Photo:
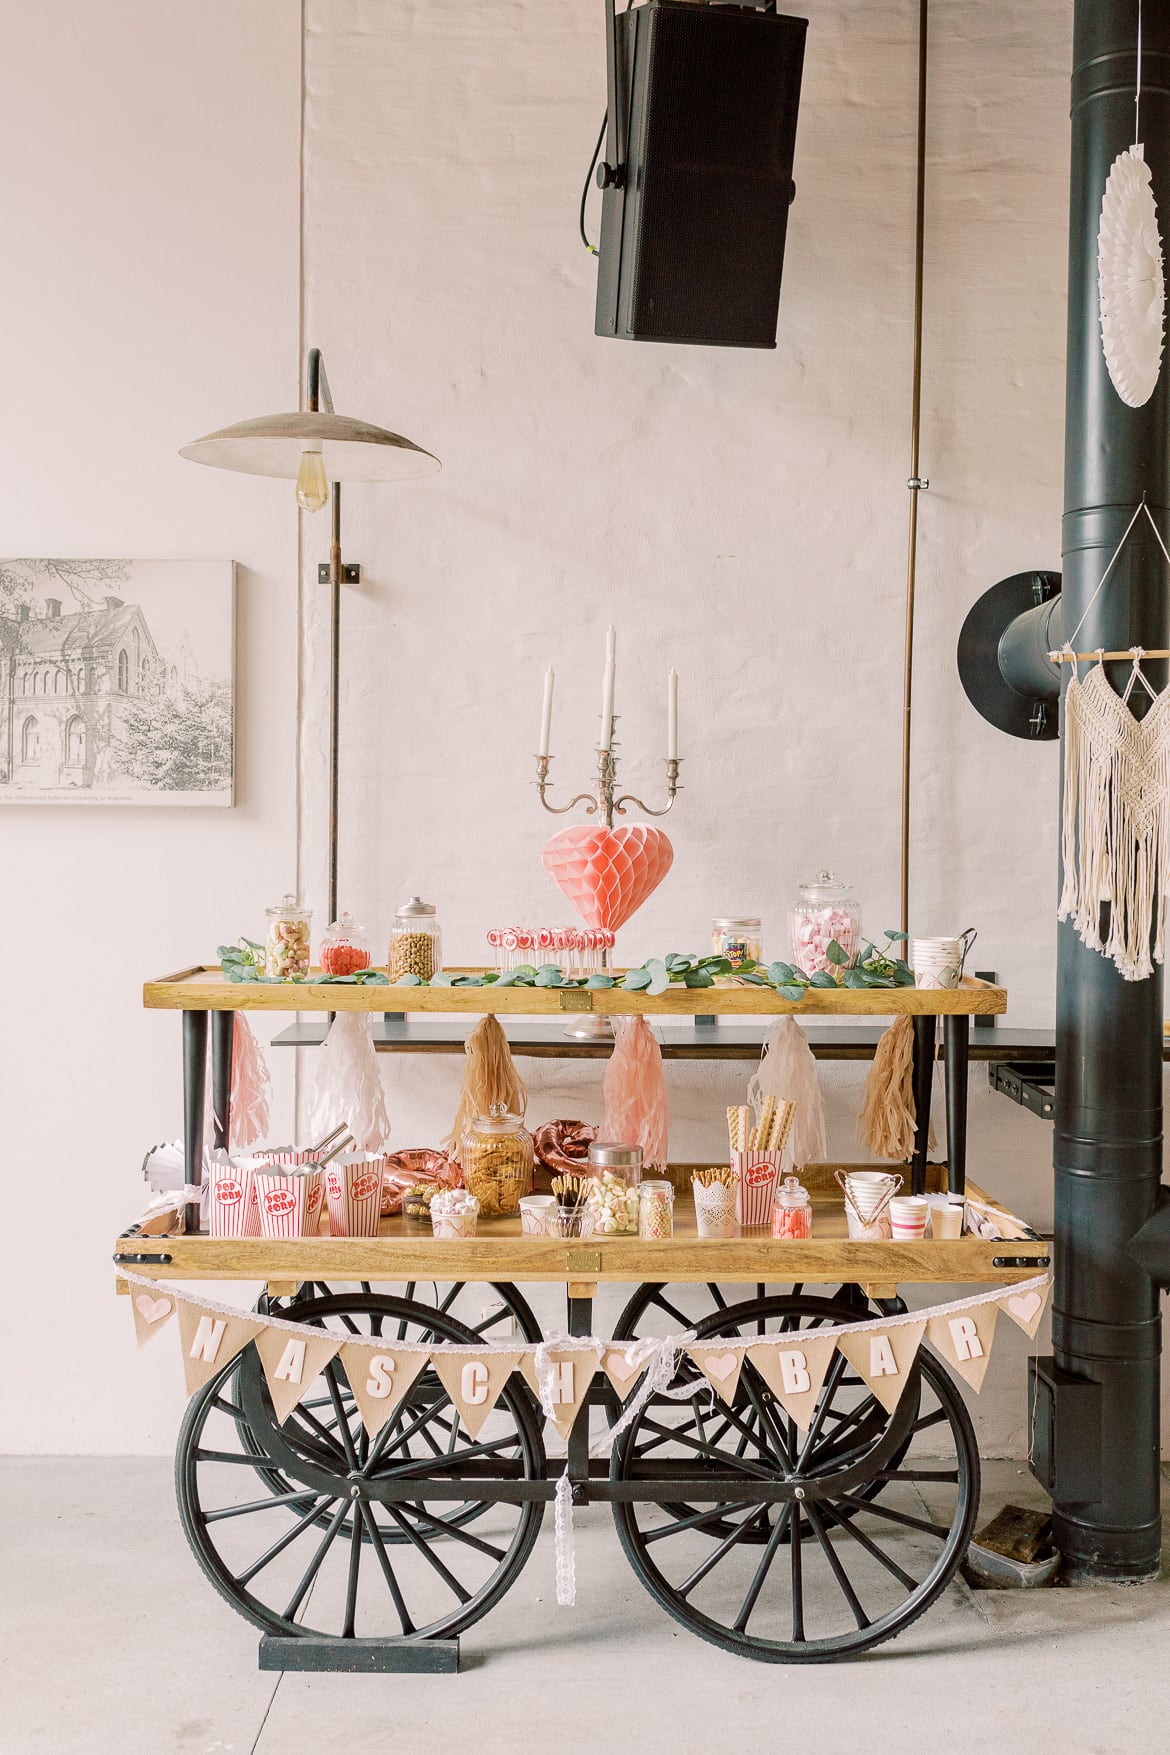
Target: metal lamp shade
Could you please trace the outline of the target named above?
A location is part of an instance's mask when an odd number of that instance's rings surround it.
[[[437,472],[441,467],[439,460],[404,437],[362,421],[325,412],[306,412],[272,415],[238,423],[181,447],[179,455],[195,462],[249,474],[296,479],[305,450],[320,448],[328,481],[363,482],[417,479]]]

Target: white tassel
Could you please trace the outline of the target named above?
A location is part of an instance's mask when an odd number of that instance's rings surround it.
[[[826,1122],[816,1063],[803,1031],[792,1016],[786,1015],[779,1019],[764,1047],[762,1064],[748,1086],[748,1101],[759,1111],[766,1096],[793,1101],[797,1106],[790,1142],[795,1166],[825,1161],[828,1152]]]
[[[362,1013],[344,1012],[336,1015],[325,1042],[317,1054],[314,1083],[309,1106],[309,1137],[321,1139],[340,1124],[348,1127],[359,1150],[377,1151],[389,1136],[390,1127],[371,1031],[371,1020]]]

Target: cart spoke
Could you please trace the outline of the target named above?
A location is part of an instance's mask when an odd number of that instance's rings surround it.
[[[785,1532],[791,1522],[793,1503],[788,1501],[781,1509],[733,1626],[736,1632],[744,1632]]]
[[[505,1560],[505,1551],[491,1544],[455,1523],[426,1510],[421,1503],[410,1502],[401,1506],[400,1510],[406,1515],[416,1517],[449,1538],[457,1540],[499,1562]]]
[[[863,1532],[857,1529],[851,1519],[840,1515],[827,1501],[823,1508],[826,1516],[883,1565],[911,1593],[918,1589],[918,1583],[884,1552],[877,1544]]]
[[[196,1460],[201,1462],[248,1466],[254,1470],[259,1466],[263,1466],[265,1459],[255,1455],[239,1452],[226,1452],[200,1448],[194,1453]]]
[[[950,1530],[933,1522],[918,1518],[882,1505],[873,1500],[863,1499],[847,1493],[843,1493],[838,1496],[838,1502],[849,1506],[856,1511],[863,1511],[896,1524],[928,1534],[945,1542]]]
[[[707,1290],[716,1308],[722,1311],[728,1308],[726,1300],[724,1298],[718,1285],[713,1283],[707,1283]]]
[[[336,1503],[335,1497],[321,1496],[297,1519],[296,1523],[275,1542],[250,1566],[236,1577],[236,1585],[245,1589],[257,1575],[307,1529],[326,1508]]]
[[[864,1611],[832,1542],[816,1509],[810,1502],[804,1508],[807,1518],[859,1629],[864,1629],[871,1624]]]
[[[928,1482],[936,1482],[956,1484],[960,1481],[958,1470],[941,1470],[892,1468],[878,1471],[875,1478],[885,1481]]]
[[[791,1574],[792,1639],[795,1644],[805,1641],[804,1618],[802,1544],[801,1539],[801,1519],[798,1514],[789,1518]]]
[[[471,1594],[432,1550],[431,1546],[394,1503],[385,1507],[397,1525],[453,1592],[462,1604],[471,1601]]]
[[[283,1619],[290,1622],[294,1621],[318,1574],[325,1557],[344,1521],[350,1508],[346,1500],[341,1500],[314,1555],[283,1612]]]
[[[734,1527],[732,1531],[682,1583],[675,1587],[675,1594],[684,1599],[693,1591],[743,1538],[751,1527],[762,1520],[767,1523],[767,1507],[751,1506],[744,1517]]]
[[[651,1301],[680,1323],[684,1331],[693,1327],[689,1318],[659,1292]]]
[[[319,1496],[315,1489],[306,1489],[267,1496],[263,1499],[209,1511],[203,1513],[205,1523],[210,1524],[277,1507],[299,1503]]]
[[[335,1359],[330,1361],[325,1365],[324,1373],[336,1415],[338,1435],[341,1441],[349,1470],[355,1470],[360,1466],[348,1420],[347,1414],[342,1402],[337,1377],[337,1368]]]
[[[692,1437],[682,1428],[673,1429],[661,1426],[651,1420],[643,1420],[643,1427],[660,1434],[664,1440],[677,1442],[715,1462],[724,1463],[728,1462],[728,1453],[717,1449]],[[767,1468],[745,1458],[740,1458],[738,1465],[741,1471],[759,1479],[770,1480],[775,1479],[775,1470]],[[645,1453],[639,1450],[639,1456]]]
[[[358,1501],[360,1512],[365,1522],[388,1589],[395,1607],[403,1636],[407,1637],[415,1632],[415,1625],[408,1610],[371,1506],[366,1501]]]
[[[352,1520],[349,1561],[342,1632],[342,1638],[355,1638],[357,1600],[362,1543],[362,1531],[363,1519],[356,1512]]]
[[[643,1532],[643,1541],[649,1545],[683,1531],[702,1528],[706,1525],[723,1517],[728,1511],[737,1508],[738,1502],[732,1501],[722,1503],[708,1510],[673,1520],[668,1524],[648,1529]]]

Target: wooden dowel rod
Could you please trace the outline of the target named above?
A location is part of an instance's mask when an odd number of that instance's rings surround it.
[[[1109,662],[1131,661],[1137,656],[1137,649],[1132,648],[1124,650],[1110,650],[1102,652],[1049,652],[1048,657],[1052,662],[1061,663],[1080,661],[1095,662],[1102,660]],[[1170,658],[1170,649],[1141,649],[1141,658],[1154,660]]]

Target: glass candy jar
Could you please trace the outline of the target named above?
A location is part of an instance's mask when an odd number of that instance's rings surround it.
[[[637,1235],[639,1227],[639,1185],[641,1181],[643,1156],[641,1146],[595,1141],[589,1145],[588,1156],[589,1173],[592,1180],[588,1195],[588,1203],[595,1216],[597,1231],[604,1235]]]
[[[792,962],[808,976],[827,970],[835,975],[843,965],[835,965],[828,953],[828,947],[835,940],[846,954],[847,964],[855,959],[861,944],[861,918],[859,906],[853,898],[850,886],[839,881],[828,871],[822,871],[815,880],[801,885],[799,899],[791,908],[789,918]]]
[[[726,957],[731,963],[734,970],[749,962],[761,962],[761,917],[726,917],[715,919],[712,924],[711,947],[713,955]]]
[[[369,942],[363,930],[348,913],[344,913],[328,927],[322,941],[319,957],[321,968],[325,973],[337,976],[353,974],[369,967],[371,960]]]
[[[646,1180],[641,1183],[639,1189],[639,1237],[644,1240],[666,1239],[673,1237],[673,1213],[674,1191],[672,1183],[665,1180]]]
[[[772,1213],[771,1233],[773,1238],[789,1240],[804,1240],[812,1235],[812,1204],[808,1191],[793,1175],[785,1178],[776,1195]]]
[[[291,893],[284,895],[279,904],[266,910],[268,922],[265,951],[265,974],[279,979],[304,978],[310,969],[310,932],[311,910],[304,908]]]
[[[435,907],[415,895],[397,910],[392,924],[388,957],[388,972],[391,980],[409,974],[418,976],[421,981],[429,982],[442,968],[441,935]]]
[[[519,1116],[507,1113],[502,1104],[494,1106],[491,1115],[476,1117],[462,1136],[460,1162],[466,1189],[478,1199],[480,1212],[485,1219],[515,1216],[519,1211],[519,1200],[533,1191],[533,1139]]]

